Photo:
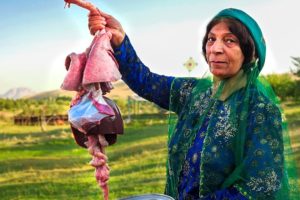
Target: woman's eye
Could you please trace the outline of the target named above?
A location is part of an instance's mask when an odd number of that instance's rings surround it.
[[[213,42],[215,39],[212,37],[208,37],[207,42]]]
[[[234,43],[236,43],[236,40],[231,38],[227,38],[226,40],[225,38],[225,42],[229,44]]]

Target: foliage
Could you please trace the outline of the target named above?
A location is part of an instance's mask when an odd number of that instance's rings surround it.
[[[54,98],[34,99],[19,99],[15,100],[11,99],[1,99],[0,97],[0,111],[10,111],[20,115],[44,115],[61,114],[65,114],[69,106],[71,98],[69,97],[58,97]]]
[[[295,83],[294,100],[295,99],[296,100],[300,100],[300,80],[297,80]]]
[[[16,100],[10,99],[0,99],[0,112],[3,111],[11,112],[23,116],[29,116],[36,115],[34,116],[48,115],[52,115],[67,114],[69,107],[71,99],[70,97],[66,97],[62,96],[62,97],[51,98],[37,99],[20,99]],[[115,101],[123,115],[151,114],[156,113],[165,113],[165,110],[157,106],[153,103],[148,101],[132,101],[134,100],[129,101],[124,99],[112,99]]]
[[[295,98],[296,88],[296,81],[292,79],[291,75],[289,74],[268,74],[270,75],[266,75],[265,77],[274,89],[275,93],[280,99],[284,101],[285,100],[288,98]]]

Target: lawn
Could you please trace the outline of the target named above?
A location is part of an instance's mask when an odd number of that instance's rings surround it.
[[[7,124],[1,124],[0,133],[0,192],[2,200],[45,199],[65,200],[70,199],[74,200],[81,199],[102,199],[102,192],[98,187],[94,179],[93,168],[89,166],[90,156],[86,150],[76,145],[73,139],[68,126],[48,126],[46,132],[42,133],[39,126],[15,126]],[[163,193],[165,181],[165,169],[167,130],[166,124],[158,124],[154,123],[150,125],[135,123],[135,126],[130,126],[126,127],[125,135],[118,137],[118,143],[107,148],[111,173],[109,185],[111,199],[115,199],[127,196],[145,193]],[[299,104],[291,103],[286,103],[284,109],[289,123],[292,142],[296,155],[297,162],[300,163],[300,113]]]
[[[74,142],[68,126],[60,127],[48,127],[47,132],[41,133],[39,127],[19,127],[6,125],[1,127],[0,136],[0,191],[2,200],[27,199],[102,199],[102,192],[98,187],[94,179],[94,171],[92,167],[87,164],[90,160],[90,156],[85,149],[79,147]],[[109,159],[109,165],[111,169],[110,183],[109,181],[111,199],[115,199],[131,195],[145,193],[163,193],[165,181],[165,169],[166,149],[167,129],[166,125],[154,125],[147,127],[127,127],[125,135],[118,138],[118,143],[106,149]]]

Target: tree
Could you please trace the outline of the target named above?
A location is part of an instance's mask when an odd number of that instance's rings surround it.
[[[300,57],[290,57],[292,58],[292,62],[294,65],[296,69],[293,70],[292,68],[292,73],[297,76],[300,77]]]
[[[265,77],[267,80],[271,85],[274,90],[275,94],[282,100],[284,101],[285,100],[289,97],[294,97],[295,91],[295,82],[292,78],[290,74],[270,74]]]

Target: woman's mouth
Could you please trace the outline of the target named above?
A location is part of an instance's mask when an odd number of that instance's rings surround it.
[[[227,62],[223,61],[210,61],[210,65],[213,66],[218,67],[219,66],[223,66],[227,64]]]
[[[224,61],[210,61],[211,63],[222,64],[226,64],[228,62]]]

